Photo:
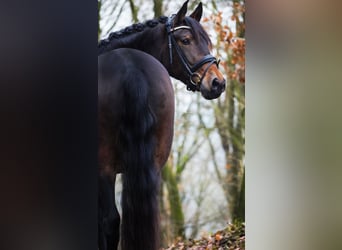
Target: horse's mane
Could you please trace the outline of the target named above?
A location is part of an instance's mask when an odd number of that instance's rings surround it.
[[[113,48],[113,40],[117,40],[120,39],[125,38],[130,35],[138,33],[144,31],[146,27],[151,28],[155,27],[160,23],[165,24],[169,18],[165,16],[161,16],[158,18],[148,20],[143,23],[136,23],[122,29],[118,31],[112,32],[108,35],[108,37],[99,41],[98,46],[99,55],[116,48],[115,45]],[[197,41],[201,38],[204,39],[209,46],[212,47],[212,44],[208,35],[203,28],[197,21],[189,17],[185,17],[185,23],[192,28],[192,33]]]
[[[161,16],[158,18],[148,20],[143,23],[136,23],[132,25],[126,27],[118,31],[112,32],[109,34],[107,38],[100,40],[98,44],[98,48],[101,52],[99,54],[103,53],[107,51],[106,48],[110,45],[112,41],[116,39],[120,39],[128,36],[129,35],[141,32],[147,27],[152,28],[159,24],[160,23],[165,24],[168,19],[169,18],[165,16]]]

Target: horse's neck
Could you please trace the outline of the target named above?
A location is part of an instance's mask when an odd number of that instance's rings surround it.
[[[116,49],[121,48],[130,48],[142,51],[152,56],[158,60],[168,71],[171,76],[173,76],[172,72],[170,72],[169,56],[167,46],[167,36],[164,24],[160,23],[154,27],[146,27],[143,31],[139,32],[132,33],[132,34],[117,38],[114,37],[106,46],[100,49],[100,54]]]
[[[162,30],[163,26],[162,24],[158,24],[158,25],[152,28],[145,28],[145,30],[138,32],[119,38],[114,38],[110,43],[108,51],[119,48],[130,48],[135,49],[146,52],[146,53],[151,55],[155,57],[159,60],[162,58],[158,58],[158,54],[160,54],[160,43],[159,45],[160,40],[156,39],[160,34]]]

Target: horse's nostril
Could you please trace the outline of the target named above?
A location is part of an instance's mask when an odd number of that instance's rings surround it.
[[[221,90],[223,92],[225,90],[226,86],[226,80],[224,79],[221,81],[220,81],[216,78],[215,78],[212,83],[212,89],[215,90]]]
[[[212,87],[216,87],[219,86],[219,80],[216,78],[215,78],[212,83]]]

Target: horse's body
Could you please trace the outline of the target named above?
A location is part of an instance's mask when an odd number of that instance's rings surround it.
[[[119,241],[119,236],[121,232],[121,250],[158,250],[158,205],[157,198],[161,167],[165,164],[170,151],[173,133],[174,97],[169,74],[185,83],[190,91],[199,91],[207,99],[218,98],[225,88],[225,80],[218,70],[218,62],[209,52],[211,44],[208,36],[198,22],[203,12],[201,3],[189,17],[185,17],[187,6],[187,1],[173,18],[164,17],[141,24],[131,26],[122,31],[111,34],[109,39],[102,40],[99,45],[98,76],[99,130],[99,250],[116,249]],[[120,230],[120,217],[115,204],[114,193],[115,175],[123,172],[122,215],[121,231]]]

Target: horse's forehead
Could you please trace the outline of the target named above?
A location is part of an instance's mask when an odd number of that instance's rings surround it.
[[[173,33],[177,36],[180,36],[190,34],[192,34],[191,27],[190,29],[184,28],[177,30]]]
[[[191,28],[189,29],[185,29],[187,28],[181,29],[180,29],[174,32],[174,35],[178,37],[190,35],[192,35],[195,40],[200,43],[204,43],[204,44],[208,45],[208,43],[206,39],[201,34],[205,31],[203,30],[193,29],[193,28],[189,26]]]

